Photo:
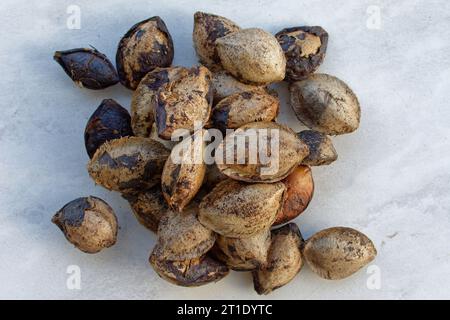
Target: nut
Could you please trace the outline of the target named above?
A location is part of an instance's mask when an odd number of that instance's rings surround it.
[[[173,132],[177,129],[188,129],[192,134],[196,121],[204,125],[209,121],[212,102],[212,93],[210,90],[211,74],[208,69],[202,66],[198,66],[190,69],[180,69],[177,76],[162,87],[157,94],[156,121],[159,137],[170,141]]]
[[[198,219],[203,225],[224,236],[234,238],[247,238],[253,236],[272,225],[279,210],[280,210],[285,188],[284,183],[262,184],[250,184],[228,179],[220,183],[207,195],[202,200],[199,207],[199,214]]]
[[[348,133],[355,131],[359,127],[360,117],[360,106],[357,98],[351,89],[342,81],[335,77],[325,74],[313,74],[305,80],[292,83],[290,87],[290,95],[291,105],[298,119],[308,127],[319,132],[330,135],[336,135]]]
[[[238,79],[256,83],[269,83],[283,80],[285,76],[286,59],[282,50],[276,38],[271,34],[261,29],[253,28],[248,29],[243,29],[220,38],[216,40],[217,50],[223,67]]]
[[[53,216],[52,222],[59,227],[64,234],[67,240],[80,250],[87,253],[96,253],[100,251],[104,248],[110,247],[116,243],[118,227],[117,219],[112,208],[104,201],[96,197],[90,196],[76,199],[68,203]]]
[[[335,227],[320,231],[307,240],[303,252],[304,257],[307,263],[316,274],[323,278],[331,280],[336,280],[345,278],[353,274],[373,260],[377,253],[375,246],[367,236],[356,230],[344,227]]]
[[[157,142],[146,138],[138,137],[123,137],[123,138],[112,140],[105,143],[98,149],[91,160],[88,165],[88,172],[95,182],[110,190],[118,191],[124,193],[140,192],[144,190],[152,187],[159,183],[164,164],[170,152],[161,144]]]
[[[260,295],[269,293],[289,283],[300,271],[303,265],[303,261],[301,251],[301,247],[303,243],[303,239],[297,224],[291,223],[272,231],[272,239],[270,249],[268,255],[268,262],[262,269],[253,271],[253,278],[255,291]]]
[[[90,158],[92,158],[96,150],[105,142],[111,140],[126,136],[132,136],[133,132],[131,126],[131,120],[128,111],[115,101],[112,99],[105,99],[91,116],[88,121],[84,133],[85,147]]]
[[[155,16],[134,25],[122,38],[119,43],[116,56],[116,63],[120,81],[126,87],[133,90],[137,87],[141,79],[149,72],[158,67],[169,67],[172,62],[174,54],[174,49],[171,36],[163,20],[159,17]]]
[[[309,147],[309,154],[302,162],[303,164],[311,166],[316,166],[327,165],[335,161],[338,156],[336,151],[330,138],[324,134],[317,131],[311,130],[304,130],[297,134],[300,139]]]
[[[63,68],[66,73],[78,86],[95,90],[103,89],[113,85],[119,82],[119,77],[114,67],[105,55],[95,49],[83,48],[74,49],[63,51],[55,51],[53,59]]]
[[[316,71],[323,61],[326,53],[328,40],[328,34],[324,29],[319,26],[305,26],[301,27],[295,27],[283,29],[275,35],[285,54],[287,62],[286,65],[286,80],[291,81],[296,81],[304,79]]]
[[[292,172],[295,168],[308,154],[308,148],[296,135],[290,128],[281,125],[274,122],[255,122],[244,125],[231,134],[228,134],[218,147],[215,154],[215,160],[220,171],[233,179],[250,182],[274,182],[282,180]],[[245,159],[243,159],[238,151],[235,151],[237,141],[242,141],[247,138],[251,139],[256,131],[256,135],[257,143],[245,143]],[[228,155],[234,155],[234,159],[233,163],[227,163],[227,159]],[[261,150],[266,150],[267,159],[262,159]],[[252,160],[251,154],[255,155]]]
[[[274,225],[280,225],[294,219],[302,213],[308,206],[312,198],[314,191],[314,183],[311,170],[308,166],[302,165],[296,168],[289,176],[282,181],[286,187],[286,193],[282,207],[275,220]]]
[[[220,59],[217,52],[215,43],[217,39],[236,31],[240,30],[240,27],[228,19],[217,15],[200,12],[196,12],[194,15],[193,41],[195,50],[199,58],[200,62],[208,67],[217,67],[220,63]]]
[[[222,181],[223,181],[229,178],[221,172],[218,168],[216,164],[215,163],[213,164],[207,165],[206,170],[205,178],[204,182],[204,186],[210,190]]]

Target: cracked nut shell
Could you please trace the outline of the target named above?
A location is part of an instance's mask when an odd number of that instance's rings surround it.
[[[300,139],[309,147],[309,154],[302,162],[303,164],[311,166],[315,166],[328,165],[337,160],[338,155],[336,151],[330,138],[326,135],[314,130],[304,130],[297,134]]]

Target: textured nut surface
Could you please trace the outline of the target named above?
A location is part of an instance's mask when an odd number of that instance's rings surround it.
[[[240,27],[230,20],[226,18],[217,15],[201,12],[196,12],[194,15],[193,41],[195,50],[199,58],[200,62],[208,67],[217,67],[220,63],[220,59],[217,52],[215,43],[217,39],[233,32],[240,30]]]
[[[304,130],[297,134],[300,139],[309,147],[309,154],[302,162],[303,164],[311,166],[316,166],[327,165],[337,160],[338,155],[336,151],[330,138],[324,134],[317,131],[311,130]]]
[[[228,179],[220,183],[207,195],[202,200],[199,207],[199,221],[205,226],[226,237],[241,238],[251,237],[271,226],[277,214],[280,209],[285,190],[284,183],[262,184],[250,184]]]
[[[123,138],[112,140],[105,143],[98,149],[91,160],[88,165],[88,172],[95,182],[110,190],[119,191],[124,193],[139,192],[152,187],[159,183],[164,164],[170,152],[160,143],[147,138],[137,137],[123,137]]]
[[[90,253],[96,253],[105,248],[110,247],[116,243],[118,227],[117,219],[112,208],[104,201],[96,197],[91,196],[76,199],[68,203],[53,216],[52,222],[59,227],[64,234],[67,240],[83,252]]]
[[[313,271],[323,278],[332,280],[343,279],[353,274],[373,260],[377,253],[375,246],[367,236],[356,230],[344,227],[335,227],[320,231],[308,239],[304,247],[303,254],[306,261]]]
[[[291,105],[298,119],[308,127],[319,132],[330,135],[336,135],[348,133],[355,131],[359,127],[360,117],[360,106],[357,97],[349,87],[344,82],[333,76],[325,74],[314,74],[303,80],[292,83],[290,87],[290,97]]]
[[[150,71],[158,67],[167,67],[171,65],[174,54],[174,49],[171,36],[163,20],[159,17],[155,16],[134,25],[122,38],[119,43],[116,56],[116,63],[117,69],[121,83],[128,88],[134,90],[138,85],[141,79]]]
[[[272,238],[267,264],[259,270],[253,271],[253,278],[255,291],[259,294],[267,294],[289,283],[300,271],[303,265],[303,261],[301,251],[301,247],[304,242],[297,224],[291,223],[272,231]]]
[[[276,38],[271,34],[261,29],[255,28],[241,30],[220,38],[216,40],[217,49],[223,68],[239,79],[256,83],[269,83],[283,80],[285,76],[286,61],[285,56]]]
[[[294,219],[302,213],[308,206],[312,198],[314,191],[314,183],[311,170],[308,166],[302,165],[296,168],[291,174],[282,181],[286,187],[286,192],[282,207],[275,220],[274,225],[282,224]]]
[[[212,84],[211,82],[213,93],[214,103],[217,103],[223,99],[234,94],[255,89],[262,88],[260,89],[266,88],[265,85],[246,84],[239,81],[226,71],[220,70],[212,74]]]
[[[290,128],[281,125],[274,122],[255,122],[244,125],[234,132],[226,136],[216,150],[215,160],[220,171],[226,175],[233,179],[250,182],[274,182],[282,180],[292,172],[295,168],[308,154],[308,148],[296,135]],[[246,143],[245,148],[245,159],[240,158],[235,146],[237,141],[241,141],[255,131],[257,135],[257,143]],[[262,162],[259,150],[270,150],[269,158]],[[229,154],[234,155],[234,162],[229,164],[226,158]],[[255,164],[254,158],[249,157],[250,154],[257,155]],[[275,146],[278,141],[278,147]]]
[[[320,65],[323,62],[326,52],[328,40],[328,33],[322,28],[318,26],[304,26],[302,27],[295,27],[283,29],[275,35],[285,54],[287,62],[286,67],[286,80],[291,81],[297,81],[305,78],[314,72]]]

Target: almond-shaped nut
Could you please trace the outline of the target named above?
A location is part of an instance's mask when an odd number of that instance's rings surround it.
[[[354,229],[345,227],[334,227],[320,231],[307,240],[303,250],[304,257],[307,263],[314,272],[324,279],[335,280],[346,278],[353,274],[372,261],[377,254],[376,248],[371,240],[364,234]]]
[[[277,215],[274,225],[279,225],[294,219],[306,210],[312,198],[314,191],[314,183],[310,167],[304,165],[300,165],[287,177],[281,181],[286,185],[286,192],[281,211]]]
[[[118,225],[117,218],[112,208],[104,201],[96,197],[90,196],[88,197],[78,198],[68,203],[53,216],[52,221],[64,234],[67,240],[80,250],[86,253],[96,253],[115,244],[117,237]]]
[[[243,29],[220,38],[216,40],[217,50],[223,67],[234,76],[241,80],[254,83],[269,83],[283,80],[285,76],[286,64],[286,59],[284,53],[277,40],[273,35],[261,29],[254,28]]]
[[[164,164],[170,152],[160,143],[147,138],[137,137],[125,137],[113,140],[105,143],[98,149],[88,164],[87,168],[90,175],[96,183],[108,189],[125,193],[141,192],[154,186],[159,183]]]
[[[255,235],[265,229],[269,228],[273,223],[277,214],[281,207],[285,190],[284,183],[262,184],[250,184],[228,179],[220,183],[207,195],[202,200],[199,207],[199,214],[198,219],[203,225],[224,236],[235,238],[247,238]]]
[[[300,139],[309,147],[309,154],[302,162],[303,164],[311,166],[315,166],[328,165],[337,160],[338,155],[330,138],[326,135],[314,130],[304,130],[297,134]]]
[[[259,295],[268,294],[274,290],[279,288],[290,282],[300,271],[303,265],[303,260],[301,252],[301,248],[303,244],[303,239],[297,224],[291,223],[272,231],[272,237],[271,244],[266,265],[260,269],[252,272],[255,290]]]
[[[195,124],[199,123],[204,126],[209,120],[212,103],[211,78],[211,74],[209,70],[202,66],[197,66],[190,69],[183,69],[178,72],[178,76],[164,85],[159,91],[157,95],[156,112],[156,123],[159,137],[163,139],[170,140],[173,132],[178,129],[186,129],[193,133]]]
[[[213,108],[211,118],[213,126],[225,133],[227,129],[236,129],[248,123],[264,121],[273,121],[277,116],[279,111],[280,103],[278,97],[270,94],[264,89],[254,89],[256,90],[246,91],[234,94],[222,100]]]
[[[220,63],[220,59],[217,52],[215,43],[217,39],[233,32],[240,30],[240,27],[232,21],[224,17],[212,14],[201,12],[196,12],[194,15],[193,41],[195,50],[199,58],[200,62],[208,67],[217,67]]]
[[[356,96],[349,86],[339,79],[333,76],[325,74],[313,74],[304,80],[295,82],[290,85],[290,103],[298,119],[308,127],[312,129],[328,135],[339,135],[353,132],[359,127],[360,119],[360,105]]]
[[[135,24],[122,38],[119,43],[116,56],[116,64],[121,84],[130,89],[135,90],[142,78],[149,72],[158,67],[170,67],[174,56],[174,48],[171,36],[163,20],[159,17],[155,16]]]
[[[279,181],[288,176],[302,161],[308,154],[308,147],[297,136],[291,129],[287,127],[274,122],[255,122],[244,125],[231,134],[228,134],[215,151],[215,161],[220,171],[231,178],[237,180],[249,182],[260,182],[269,183]],[[246,152],[239,152],[240,148]]]

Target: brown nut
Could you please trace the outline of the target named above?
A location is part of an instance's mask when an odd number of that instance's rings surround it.
[[[112,208],[104,201],[96,197],[91,196],[76,199],[68,203],[53,216],[52,222],[59,227],[64,234],[67,240],[80,250],[87,253],[96,253],[105,248],[110,247],[116,243],[118,227],[117,219]]]
[[[342,81],[335,77],[325,74],[314,74],[304,80],[295,82],[290,85],[290,97],[291,105],[298,119],[308,127],[312,129],[328,135],[337,135],[349,133],[354,131],[359,127],[360,117],[360,106],[357,98],[351,89]]]
[[[190,69],[182,69],[174,80],[169,82],[160,89],[157,95],[156,114],[156,121],[159,137],[170,141],[173,132],[177,129],[186,129],[193,133],[194,125],[198,123],[205,125],[209,120],[212,102],[212,93],[210,88],[211,74],[208,69],[202,66],[198,66]]]
[[[302,161],[308,154],[308,148],[296,135],[290,128],[281,125],[274,122],[255,122],[244,125],[231,134],[228,134],[215,151],[215,161],[220,171],[226,175],[233,179],[250,182],[262,182],[266,183],[280,181],[290,174]],[[238,148],[244,149],[243,141],[245,140],[245,152],[240,153]],[[228,159],[228,155],[234,156],[233,162]]]
[[[302,162],[303,164],[311,166],[316,166],[327,165],[335,161],[338,156],[336,151],[331,140],[328,136],[317,131],[311,130],[304,130],[297,134],[300,139],[309,147],[309,154]]]
[[[105,142],[111,140],[126,136],[132,136],[133,132],[131,126],[131,120],[128,111],[115,101],[112,99],[105,99],[91,116],[88,121],[84,133],[85,147],[90,158],[92,158],[96,150]]]
[[[118,191],[124,193],[140,192],[144,190],[152,187],[159,183],[164,164],[170,152],[161,144],[148,138],[136,137],[123,137],[123,138],[112,140],[105,143],[98,149],[91,160],[88,165],[88,172],[95,182],[110,190]]]
[[[163,20],[159,17],[155,16],[134,25],[122,38],[119,43],[116,56],[116,65],[121,83],[128,88],[134,90],[138,85],[141,79],[149,72],[158,67],[170,67],[174,56],[174,49],[171,36]]]
[[[205,178],[204,182],[204,186],[210,190],[222,181],[223,181],[229,178],[221,172],[218,168],[216,164],[215,163],[213,164],[207,165],[206,170]]]
[[[303,265],[303,261],[301,251],[301,247],[303,243],[303,239],[297,224],[291,223],[272,231],[272,238],[267,264],[259,270],[252,271],[255,291],[260,295],[269,293],[289,283],[300,271]]]
[[[278,97],[271,95],[264,89],[257,89],[255,90],[247,91],[234,94],[222,100],[213,108],[211,118],[213,126],[225,133],[227,128],[232,129],[236,129],[248,123],[262,121],[273,121],[277,116],[279,111],[280,103]]]
[[[281,206],[285,190],[284,183],[262,184],[249,184],[228,179],[220,183],[207,195],[202,200],[199,207],[199,214],[198,219],[203,225],[224,236],[235,238],[246,238],[251,237],[271,226]]]
[[[220,38],[216,40],[217,50],[223,67],[234,76],[238,79],[255,83],[269,83],[283,80],[285,76],[286,59],[282,50],[276,38],[271,34],[261,29],[253,28],[248,29],[243,29]]]
[[[119,77],[113,65],[106,56],[95,49],[85,48],[78,48],[64,51],[55,51],[53,59],[63,68],[66,73],[78,86],[95,90],[103,89],[113,85],[119,82]]]
[[[285,54],[287,62],[286,67],[286,81],[297,81],[305,78],[316,71],[323,61],[325,56],[328,42],[328,34],[324,29],[319,26],[304,26],[302,27],[295,27],[283,29],[275,35],[279,43]]]
[[[220,59],[217,52],[215,41],[219,38],[236,31],[240,30],[240,27],[230,20],[226,18],[217,15],[200,12],[196,12],[194,15],[193,41],[195,50],[199,58],[200,62],[208,67],[217,67],[220,63]]]
[[[289,176],[282,181],[286,187],[286,193],[282,207],[275,220],[274,225],[279,225],[294,219],[306,210],[312,198],[314,191],[314,183],[311,170],[308,166],[302,165],[296,168]]]
[[[376,248],[370,239],[365,235],[358,231],[351,228],[341,227],[335,227],[320,231],[307,240],[303,250],[303,255],[307,263],[314,272],[323,278],[331,280],[337,280],[345,278],[353,274],[373,260],[377,254]]]

